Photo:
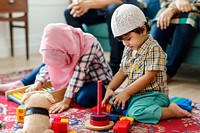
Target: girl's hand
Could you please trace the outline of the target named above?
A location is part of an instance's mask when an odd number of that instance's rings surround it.
[[[130,95],[125,91],[127,90],[125,90],[123,91],[115,96],[114,96],[113,100],[114,104],[115,107],[120,108],[120,105],[123,110],[125,108],[125,104],[127,100],[132,96]]]
[[[49,113],[53,114],[58,112],[59,113],[60,113],[69,108],[71,103],[71,99],[67,98],[64,98],[62,101],[54,104],[50,107]]]
[[[36,82],[25,90],[26,94],[28,92],[34,91],[37,91],[41,90],[42,87],[42,83],[39,81]]]
[[[102,105],[105,106],[105,105],[113,95],[114,97],[115,95],[114,91],[110,89],[106,89],[106,92],[104,98],[102,102]]]
[[[184,0],[176,0],[174,1],[176,6],[179,11],[184,12],[189,12],[193,10],[193,8],[192,3],[191,5],[188,1]]]
[[[90,8],[90,6],[91,2],[89,1],[82,1],[78,3],[73,3],[68,6],[69,10],[70,8],[71,10],[70,14],[74,17],[80,17],[86,13],[87,13]]]
[[[160,29],[166,29],[170,24],[171,19],[174,14],[172,10],[170,8],[166,8],[168,9],[164,10],[158,19],[157,23],[157,27],[160,27]]]

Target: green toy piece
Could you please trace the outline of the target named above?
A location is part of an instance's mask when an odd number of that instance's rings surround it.
[[[3,124],[1,120],[0,121],[0,128],[4,127],[3,126]]]

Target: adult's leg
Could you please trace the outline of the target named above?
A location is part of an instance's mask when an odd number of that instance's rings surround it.
[[[177,72],[182,63],[184,58],[187,54],[187,52],[189,48],[193,41],[196,34],[196,31],[191,25],[187,24],[178,24],[180,25],[176,25],[175,28],[174,34],[172,40],[172,46],[171,50],[170,57],[167,63],[167,74],[171,77],[173,77]]]
[[[167,45],[169,41],[169,28],[165,29],[167,30],[162,30],[158,27],[157,26],[157,22],[154,22],[151,27],[151,29],[150,33],[155,40],[157,40],[157,41],[164,51],[166,51]]]
[[[26,86],[27,85],[33,84],[35,81],[36,76],[39,72],[41,67],[42,67],[46,64],[41,64],[39,67],[34,70],[28,75],[22,79],[21,78],[22,83]]]
[[[92,9],[90,10],[82,16],[80,17],[73,17],[70,13],[71,10],[67,9],[66,9],[64,13],[65,19],[68,24],[74,27],[78,27],[82,29],[83,30],[82,24],[91,25],[105,22],[106,18],[105,20],[105,15],[101,14],[99,16],[98,11],[97,9]]]
[[[120,4],[112,4],[107,7],[106,18],[106,22],[108,27],[109,39],[110,44],[111,48],[110,55],[110,66],[112,70],[113,74],[113,75],[119,70],[119,66],[121,61],[124,48],[124,46],[122,42],[117,40],[118,39],[115,39],[111,29],[111,19],[112,15],[115,10],[119,5]]]
[[[97,92],[98,88],[97,87],[97,83],[95,82],[86,82],[88,83],[84,83],[82,88],[77,92],[75,96],[75,100],[77,103],[79,105],[83,107],[92,107],[96,105],[97,105]],[[102,88],[102,98],[104,97],[106,89],[103,85]]]

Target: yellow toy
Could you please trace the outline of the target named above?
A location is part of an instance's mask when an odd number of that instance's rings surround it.
[[[24,118],[26,110],[25,105],[20,105],[16,110],[16,112],[17,122],[22,123],[24,122]]]
[[[129,117],[125,116],[126,117],[121,117],[120,120],[130,120],[130,124],[132,125],[134,121],[134,118],[133,117]]]
[[[30,86],[26,86],[24,87],[19,88],[12,90],[6,91],[5,96],[6,96],[6,100],[11,100],[20,105],[21,104],[21,100],[24,94],[25,94],[25,90]],[[42,90],[45,92],[47,92],[51,94],[55,100],[55,102],[58,102],[62,100],[64,96],[64,94],[66,90],[67,89],[55,90],[54,87],[53,89],[51,84],[50,81],[48,81],[48,82],[44,84]]]

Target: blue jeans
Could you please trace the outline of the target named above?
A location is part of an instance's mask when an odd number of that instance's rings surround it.
[[[34,83],[35,81],[36,76],[39,72],[41,67],[42,67],[46,64],[41,64],[39,67],[34,70],[28,75],[22,79],[21,78],[22,83],[26,86]]]
[[[151,28],[151,32],[150,32],[155,40],[157,40],[160,45],[163,49],[165,52],[167,48],[167,45],[171,43],[172,44],[171,51],[172,52],[168,55],[167,70],[167,74],[171,77],[175,76],[175,75],[177,72],[182,63],[184,58],[186,55],[188,50],[194,39],[196,32],[196,31],[191,25],[187,24],[171,24],[167,29],[163,30],[157,27],[157,23],[155,22],[154,22]]]
[[[75,95],[75,100],[77,104],[83,107],[92,107],[96,105],[97,105],[97,92],[98,88],[97,87],[97,83],[95,82],[88,82],[84,83],[82,87],[80,89]],[[103,85],[102,88],[102,98],[104,97],[106,89]]]

